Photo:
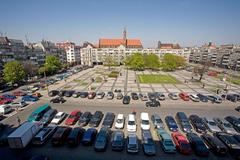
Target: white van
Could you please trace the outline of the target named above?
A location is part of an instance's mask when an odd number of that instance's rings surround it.
[[[142,112],[141,115],[141,129],[145,130],[149,130],[150,128],[149,117],[148,113],[144,112]]]
[[[10,105],[6,104],[2,105],[0,105],[0,113],[6,114],[11,112],[12,111],[12,107]]]
[[[137,126],[136,127],[135,115],[133,114],[129,114],[128,116],[127,131],[132,132],[136,132]]]

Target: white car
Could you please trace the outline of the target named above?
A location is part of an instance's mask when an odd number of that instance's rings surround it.
[[[189,96],[192,101],[195,102],[199,102],[200,101],[199,97],[195,94],[190,94],[190,96]]]
[[[137,128],[135,117],[135,115],[133,114],[129,114],[128,119],[127,127],[127,131],[132,132],[136,132]]]
[[[150,128],[149,117],[148,113],[144,112],[142,112],[141,115],[141,129],[145,130],[149,130]]]
[[[118,129],[123,129],[124,127],[124,118],[123,114],[118,114],[117,117],[115,124],[115,128]]]
[[[21,108],[26,106],[28,104],[24,101],[19,101],[21,102],[13,102],[10,104],[12,108]]]
[[[213,119],[214,118],[211,118],[205,117],[204,120],[205,125],[210,132],[214,133],[218,132],[222,132],[222,130],[218,127],[216,123]]]
[[[67,115],[63,112],[58,112],[55,116],[51,122],[51,124],[59,124],[63,121],[66,116]]]

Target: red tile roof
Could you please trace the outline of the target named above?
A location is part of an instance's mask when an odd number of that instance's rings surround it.
[[[109,46],[118,47],[120,45],[127,45],[125,46],[129,47],[133,46],[142,47],[141,41],[138,39],[127,39],[125,43],[123,39],[99,39],[99,47]]]
[[[179,44],[161,44],[160,47],[160,49],[180,49],[181,47],[180,48]]]

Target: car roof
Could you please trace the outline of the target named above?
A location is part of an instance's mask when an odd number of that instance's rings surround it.
[[[60,116],[65,113],[63,112],[59,112],[55,115],[58,116]]]
[[[123,114],[118,114],[117,117],[117,119],[123,119]]]
[[[81,111],[79,110],[75,110],[71,112],[71,115],[75,115],[79,112]]]

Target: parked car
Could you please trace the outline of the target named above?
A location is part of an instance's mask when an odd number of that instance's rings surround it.
[[[160,107],[160,102],[157,100],[153,99],[151,100],[146,102],[146,107]]]
[[[33,94],[32,92],[32,96],[38,97],[38,98],[42,97],[42,94],[38,92],[34,92]]]
[[[45,127],[41,129],[40,130],[35,136],[32,140],[32,144],[37,145],[42,145],[48,141],[57,129],[57,126],[47,126],[49,127]]]
[[[227,133],[234,134],[238,134],[238,133],[228,121],[222,118],[213,118],[213,119],[221,130]]]
[[[22,108],[28,105],[25,101],[22,101],[18,102],[13,102],[10,104],[12,108],[17,108],[15,109]]]
[[[169,98],[173,100],[178,100],[179,98],[177,93],[174,93],[172,92],[168,94]]]
[[[31,95],[26,95],[22,97],[22,101],[26,101],[33,102],[37,101],[40,99],[37,97],[35,97]]]
[[[162,146],[163,151],[166,153],[175,153],[176,151],[175,145],[172,140],[171,136],[162,128],[158,128],[157,130],[156,128],[156,132]]]
[[[227,148],[217,137],[209,135],[210,134],[204,134],[201,136],[205,143],[214,154],[215,152],[215,154],[223,156],[227,154],[228,150]]]
[[[78,123],[78,125],[82,126],[86,126],[89,122],[91,120],[92,116],[91,112],[87,111],[83,113],[80,117]]]
[[[67,97],[71,97],[74,93],[76,91],[72,90],[67,90],[66,92],[65,90],[64,96]]]
[[[222,103],[222,98],[216,95],[208,95],[208,100],[209,100],[213,103]]]
[[[202,94],[197,94],[197,95],[199,98],[201,102],[208,102],[208,96],[206,96]]]
[[[72,95],[73,98],[78,98],[80,96],[80,92],[75,91]]]
[[[68,117],[65,122],[66,125],[73,125],[77,122],[81,115],[82,114],[80,110],[75,110],[73,111],[72,111],[70,115]]]
[[[156,94],[152,92],[149,92],[148,95],[149,100],[156,100]]]
[[[187,133],[186,136],[187,134],[187,138],[193,150],[196,154],[196,155],[200,156],[205,157],[209,156],[209,151],[202,139],[195,133]]]
[[[180,94],[179,92],[179,96],[182,100],[186,101],[190,101],[188,100],[190,99],[188,94],[185,92],[181,92]]]
[[[68,136],[71,131],[71,128],[67,127],[58,127],[57,131],[55,132],[51,140],[52,145],[54,146],[58,146],[63,145],[66,141]]]
[[[191,115],[190,114],[189,119],[192,125],[196,131],[196,132],[201,133],[206,133],[207,131],[207,129],[202,118],[201,118],[197,115]]]
[[[100,111],[96,111],[93,115],[89,123],[89,126],[94,127],[98,127],[103,117],[103,113]]]
[[[49,97],[53,97],[59,94],[59,91],[57,90],[51,90],[48,94]]]
[[[13,100],[10,99],[0,98],[0,105],[3,104],[8,104],[12,103]]]
[[[105,95],[105,93],[103,92],[98,92],[96,96],[98,100],[99,99],[103,99]]]
[[[137,93],[133,92],[131,94],[131,99],[135,100],[139,100],[137,99],[139,98]]]
[[[88,99],[94,99],[96,95],[96,92],[89,92],[88,95]]]
[[[105,127],[101,128],[96,138],[96,140],[94,146],[95,151],[102,151],[106,150],[108,142],[109,133],[109,129]]]
[[[58,96],[63,97],[66,91],[67,90],[60,90],[58,94]]]
[[[199,102],[200,100],[200,98],[195,94],[190,94],[190,96],[189,96],[192,101],[195,102]]]
[[[127,137],[127,152],[130,153],[138,153],[139,150],[138,139],[137,135],[134,133],[129,133]]]
[[[79,92],[81,98],[87,98],[89,93],[87,92]]]
[[[175,120],[176,118],[176,120],[180,126],[180,127],[182,130],[182,131],[187,133],[192,132],[192,126],[191,126],[188,118],[184,112],[177,112],[176,115]]]
[[[144,130],[150,130],[149,116],[148,113],[144,112],[142,112],[141,115],[140,119],[141,117],[141,129]]]
[[[118,113],[117,118],[115,122],[115,128],[118,129],[123,129],[124,127],[124,125],[125,119],[123,114],[119,114]]]
[[[151,156],[156,154],[156,147],[153,140],[151,133],[149,130],[142,130],[142,145],[144,154],[149,155]]]
[[[16,96],[8,94],[3,94],[2,97],[6,99],[12,99],[13,100],[17,98]]]
[[[161,128],[165,128],[164,124],[162,120],[158,114],[154,114],[151,116],[151,120],[154,126],[154,128],[158,128],[157,129]]]
[[[139,98],[143,101],[148,101],[148,97],[146,93],[139,93]]]
[[[57,96],[57,97],[50,100],[50,103],[60,103],[61,104],[65,102],[66,101],[63,97]]]
[[[226,119],[226,120],[231,123],[234,129],[238,132],[240,132],[240,120],[234,116],[228,116],[224,118]]]
[[[51,123],[54,124],[59,124],[65,119],[66,115],[64,112],[58,112],[52,120]]]
[[[178,132],[175,132],[171,133],[171,135],[175,144],[176,148],[180,153],[189,155],[192,152],[191,147],[188,141],[185,136]]]
[[[16,91],[12,93],[14,96],[24,96],[28,93],[21,91]]]
[[[102,125],[108,128],[111,128],[113,124],[115,116],[114,113],[110,112],[107,112],[104,118]]]
[[[113,131],[112,136],[111,144],[112,146],[112,150],[115,151],[122,151],[124,148],[125,143],[124,142],[124,132],[119,130],[115,131]]]
[[[178,130],[178,127],[176,122],[172,116],[166,116],[165,119],[165,121],[170,131],[175,132],[179,131]]]
[[[123,98],[123,94],[120,92],[118,92],[116,98],[119,100]]]
[[[225,145],[227,147],[229,152],[230,152],[231,156],[235,158],[236,159],[240,159],[240,143],[235,139],[233,135],[227,133],[219,132],[220,133],[215,133],[214,136],[218,137]]]
[[[206,117],[203,119],[206,127],[209,131],[213,133],[217,132],[221,132],[221,130],[217,125],[215,121],[214,122],[213,118]]]
[[[240,112],[240,106],[238,106],[234,109],[239,112]]]
[[[109,91],[106,96],[107,99],[110,100],[114,98],[114,95],[112,91]]]
[[[136,132],[137,128],[135,117],[135,115],[133,114],[129,114],[128,116],[127,131],[130,132]]]
[[[77,128],[73,128],[69,134],[67,138],[67,142],[70,147],[75,147],[79,145],[82,139],[84,132],[85,134],[85,129],[83,128],[75,127]]]
[[[82,143],[84,145],[92,145],[94,142],[97,134],[97,130],[94,128],[91,128],[87,129],[87,130],[84,134],[82,140],[81,144]]]
[[[4,105],[0,105],[0,115],[3,114],[4,115],[9,113],[13,111],[12,107],[8,104],[2,104]]]
[[[235,94],[227,94],[226,99],[232,102],[237,102],[239,98],[239,95]]]
[[[234,137],[240,144],[240,134],[235,134]]]
[[[129,104],[130,102],[130,98],[131,100],[130,96],[126,95],[124,96],[123,97],[123,104]]]
[[[155,95],[156,93],[156,97],[157,99],[162,101],[165,100],[165,95],[164,94],[160,92],[156,92]]]
[[[49,124],[57,113],[57,110],[55,109],[51,109],[47,111],[43,116],[40,121],[40,123],[44,125],[44,126]]]

